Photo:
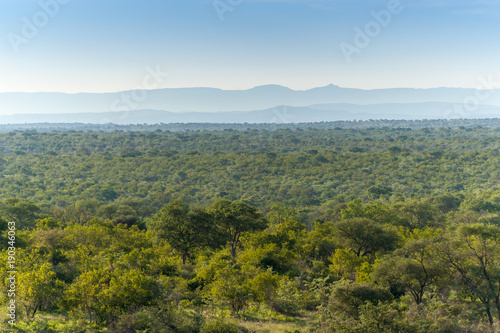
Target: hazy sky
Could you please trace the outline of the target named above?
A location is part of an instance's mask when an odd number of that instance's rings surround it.
[[[389,1],[365,0],[140,0],[0,0],[0,92],[22,91],[105,92],[147,87],[152,88],[205,86],[227,89],[244,89],[265,84],[279,84],[295,89],[306,89],[332,83],[344,87],[371,88],[402,87],[477,87],[479,77],[492,75],[500,80],[500,0],[393,0]],[[163,72],[153,77],[150,72]]]

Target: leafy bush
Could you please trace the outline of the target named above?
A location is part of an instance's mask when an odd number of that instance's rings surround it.
[[[358,320],[360,316],[360,307],[364,305],[368,302],[375,304],[391,301],[393,298],[392,294],[384,288],[375,284],[367,283],[358,284],[346,281],[341,281],[333,287],[329,300],[324,309],[329,317],[339,317],[347,320],[352,319]]]
[[[181,333],[195,333],[199,332],[202,325],[203,319],[201,315],[188,313],[166,304],[155,307],[151,307],[135,313],[123,315],[111,325],[110,333],[124,333],[147,332],[170,333],[170,332]]]
[[[200,333],[242,333],[243,331],[239,329],[237,324],[227,322],[221,319],[218,320],[205,322],[201,329]]]

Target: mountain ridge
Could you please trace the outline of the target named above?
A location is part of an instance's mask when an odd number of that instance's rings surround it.
[[[184,112],[208,113],[227,112],[256,112],[283,106],[291,108],[305,108],[320,105],[335,105],[335,110],[344,104],[372,107],[365,110],[377,119],[388,113],[379,107],[384,104],[386,108],[400,107],[396,113],[404,119],[411,118],[413,113],[422,114],[412,106],[421,103],[446,103],[462,117],[475,116],[483,111],[477,108],[500,107],[500,89],[483,91],[463,88],[430,88],[426,89],[402,88],[366,90],[353,88],[344,88],[331,84],[326,86],[303,90],[295,90],[279,85],[266,85],[244,90],[224,90],[217,88],[166,88],[151,90],[133,90],[111,93],[0,93],[0,117],[21,115],[62,114],[66,115],[79,114],[104,113],[121,111],[158,110],[175,113]],[[436,104],[431,108],[443,114]],[[323,121],[329,121],[328,115]],[[352,113],[354,107],[349,107]]]
[[[399,103],[366,105],[339,103],[335,104],[318,104],[302,107],[296,107],[284,105],[260,110],[246,111],[202,112],[173,112],[164,110],[146,109],[140,110],[88,113],[38,114],[21,114],[0,116],[0,124],[57,123],[122,124],[195,123],[300,123],[330,121],[384,119],[412,120],[429,119],[495,118],[500,117],[500,107],[488,105],[479,106],[474,112],[457,112],[457,105],[450,103],[423,102],[423,103]]]

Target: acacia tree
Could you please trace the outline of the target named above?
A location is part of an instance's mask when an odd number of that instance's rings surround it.
[[[17,277],[18,284],[16,294],[21,304],[23,305],[28,321],[33,319],[38,311],[45,307],[49,306],[58,299],[61,293],[64,283],[56,279],[56,274],[52,269],[52,264],[38,260],[37,260],[29,266],[26,265],[18,274]]]
[[[218,238],[216,229],[211,215],[201,208],[193,208],[179,200],[177,200],[170,203],[159,212],[152,217],[148,224],[148,228],[152,231],[154,239],[158,242],[165,240],[176,250],[180,252],[182,259],[182,264],[185,265],[187,257],[193,253],[196,249],[209,246],[216,247]]]
[[[426,291],[432,286],[436,284],[444,275],[443,263],[436,259],[433,247],[433,240],[430,238],[410,239],[402,248],[397,250],[391,255],[384,257],[376,267],[372,277],[376,280],[390,285],[400,287],[411,294],[417,304],[420,304]]]
[[[490,325],[493,325],[494,319],[492,312],[492,307],[496,308],[498,320],[500,320],[500,228],[496,226],[478,223],[474,224],[461,226],[446,239],[440,242],[437,246],[437,253],[445,262],[450,274],[460,282],[463,289],[473,294],[481,303],[488,318]]]
[[[388,251],[393,250],[398,239],[396,233],[391,230],[386,229],[369,219],[363,218],[354,218],[340,221],[334,224],[333,229],[334,236],[337,242],[343,247],[348,249],[358,257],[366,257],[371,255],[380,250],[384,250]]]
[[[222,230],[230,246],[233,258],[236,257],[236,250],[240,243],[242,234],[248,232],[266,229],[267,222],[254,206],[253,207],[241,202],[234,202],[224,199],[219,199],[214,202],[211,207],[210,210],[217,224]]]
[[[394,207],[399,216],[398,223],[402,226],[409,229],[411,233],[416,229],[422,229],[426,227],[439,227],[443,219],[443,216],[437,208],[426,201],[414,199],[403,203],[396,204]]]

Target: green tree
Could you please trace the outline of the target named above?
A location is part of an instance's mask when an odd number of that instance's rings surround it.
[[[386,289],[380,286],[374,284],[366,283],[359,284],[347,281],[339,281],[332,287],[332,291],[327,304],[324,305],[324,311],[327,316],[331,318],[338,317],[338,316],[347,319],[359,319],[360,311],[360,307],[368,302],[373,304],[377,304],[380,302],[388,302],[393,300],[392,294]]]
[[[366,262],[366,258],[358,256],[353,252],[347,249],[336,249],[333,255],[329,259],[331,263],[329,266],[329,269],[333,277],[340,279],[343,278],[347,278],[352,280],[356,280],[356,271],[362,264]]]
[[[61,294],[64,283],[56,279],[56,274],[53,270],[51,264],[42,260],[32,257],[26,259],[25,263],[30,262],[30,265],[25,265],[19,271],[16,277],[17,288],[16,297],[22,305],[25,311],[28,321],[33,320],[37,312],[42,309],[50,306],[57,302]]]
[[[398,240],[397,234],[392,230],[383,227],[369,219],[363,218],[353,218],[351,219],[343,220],[334,224],[333,231],[336,242],[343,247],[348,249],[354,253],[357,257],[363,257],[373,255],[378,251],[389,251],[394,249]]]
[[[104,299],[101,298],[102,291],[106,289],[111,278],[111,274],[109,270],[99,269],[95,269],[84,272],[80,275],[75,282],[71,284],[65,293],[65,298],[64,302],[66,306],[71,312],[73,314],[83,314],[90,322],[104,322],[107,318],[106,314],[103,310]]]
[[[283,278],[280,283],[276,291],[276,295],[274,300],[270,301],[271,305],[271,309],[276,312],[282,314],[286,316],[294,316],[298,314],[301,306],[301,296],[297,287],[297,283],[286,278]]]
[[[383,258],[377,265],[373,273],[373,277],[375,281],[384,283],[392,287],[401,288],[410,293],[417,304],[422,303],[425,292],[430,288],[436,285],[440,279],[444,278],[445,273],[442,262],[436,258],[432,239],[421,237],[423,238],[409,240],[402,248],[397,250],[392,254]]]
[[[496,309],[497,315],[497,319],[500,320],[500,228],[496,226],[478,223],[460,226],[456,231],[437,245],[437,253],[445,263],[449,271],[461,284],[461,288],[475,296],[481,303],[491,325],[493,325],[494,319],[492,312],[492,307]]]
[[[170,203],[158,213],[154,215],[148,223],[148,229],[152,232],[154,239],[158,242],[165,240],[175,249],[180,252],[182,259],[182,264],[184,265],[188,256],[192,254],[197,249],[209,246],[210,245],[216,247],[218,239],[217,232],[211,215],[204,210],[199,208],[193,208],[179,200]]]
[[[244,309],[252,298],[251,277],[251,272],[247,270],[250,267],[242,267],[238,265],[231,264],[231,262],[227,260],[226,264],[217,271],[213,280],[210,284],[205,287],[204,292],[205,296],[209,299],[218,307],[228,304],[232,312],[237,313]]]
[[[412,232],[416,229],[423,229],[426,227],[440,227],[442,220],[442,215],[438,209],[427,201],[414,199],[403,203],[396,204],[395,208],[399,215],[399,224],[407,228]]]
[[[215,221],[222,229],[226,236],[231,249],[231,253],[233,257],[236,257],[236,251],[241,241],[241,237],[244,233],[259,230],[263,230],[267,227],[267,222],[257,210],[256,208],[241,202],[234,202],[224,199],[217,200],[211,205],[210,210],[214,217]]]
[[[99,323],[106,321],[111,322],[119,316],[139,307],[150,305],[158,293],[158,287],[156,282],[153,277],[148,276],[139,270],[125,270],[117,269],[113,271],[107,269],[99,268],[82,273],[69,287],[65,293],[65,304],[73,314],[79,313],[84,315],[91,321]]]
[[[25,229],[30,228],[35,226],[35,221],[39,216],[40,212],[40,208],[35,204],[29,200],[16,198],[11,198],[3,200],[0,204],[0,213],[10,221],[16,222],[18,229]]]

